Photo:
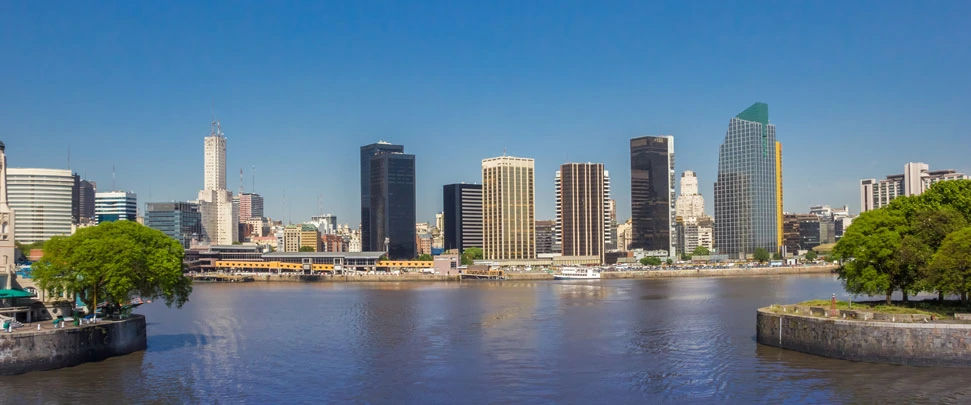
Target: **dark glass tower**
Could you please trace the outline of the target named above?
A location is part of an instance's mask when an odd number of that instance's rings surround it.
[[[390,260],[408,260],[416,258],[416,214],[415,155],[393,152],[383,152],[372,157],[370,163],[370,224],[369,228],[371,247],[370,251],[386,251]]]
[[[768,106],[764,103],[756,103],[731,119],[724,141],[719,150],[718,174],[714,189],[715,215],[715,232],[714,243],[718,254],[727,254],[730,258],[741,259],[751,254],[758,248],[763,248],[770,252],[777,252],[780,245],[781,217],[781,147],[776,141],[775,126],[768,121]]]
[[[360,190],[361,194],[361,245],[362,251],[384,251],[383,242],[378,242],[373,247],[371,241],[370,208],[371,204],[370,191],[371,174],[371,158],[379,153],[390,152],[404,153],[404,145],[396,145],[381,141],[377,143],[364,146],[360,148],[361,156],[360,164],[361,166],[361,186]]]
[[[482,196],[482,185],[476,184],[451,184],[443,186],[444,237],[444,250],[457,249],[461,252],[470,247],[483,248]]]
[[[646,136],[630,139],[631,159],[631,177],[632,241],[629,249],[642,249],[650,251],[666,251],[669,256],[674,254],[675,240],[674,234],[675,214],[674,141],[672,136]]]
[[[145,214],[145,225],[153,229],[159,230],[168,236],[178,240],[184,248],[189,248],[192,240],[200,238],[203,234],[201,215],[198,204],[186,202],[175,202],[171,203],[148,203]]]

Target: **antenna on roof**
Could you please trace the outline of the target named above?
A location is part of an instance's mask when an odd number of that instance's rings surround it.
[[[112,170],[112,191],[113,191],[117,190],[115,186],[116,184],[116,177],[115,166],[113,163]]]
[[[505,146],[503,149],[503,156],[506,156],[507,154],[507,149]]]
[[[243,170],[241,167],[239,172],[240,178],[240,185],[239,194],[242,195],[244,191],[243,180]]]

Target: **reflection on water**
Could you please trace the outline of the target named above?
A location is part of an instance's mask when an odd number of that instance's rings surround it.
[[[777,403],[782,402],[851,403],[969,402],[971,394],[967,378],[953,370],[891,366],[833,360],[757,345],[754,340],[755,308],[769,304],[827,297],[841,289],[837,280],[828,276],[576,281],[528,281],[441,283],[361,283],[197,285],[190,303],[180,311],[155,304],[140,307],[149,319],[149,349],[145,352],[66,369],[0,378],[3,403],[84,403],[109,401],[123,403],[323,402],[408,403],[646,403],[656,402]],[[80,389],[40,389],[36,387],[76,387]]]

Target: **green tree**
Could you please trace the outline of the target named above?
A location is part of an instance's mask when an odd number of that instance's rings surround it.
[[[313,252],[317,251],[313,248],[315,247],[307,246],[302,246],[297,250],[300,252]]]
[[[684,261],[690,261],[692,258],[693,257],[687,254],[682,254],[681,256],[681,260]]]
[[[772,260],[782,260],[783,258],[781,253],[777,252],[776,252],[772,254]]]
[[[641,259],[640,258],[640,263],[645,266],[657,266],[661,265],[662,262],[660,258],[652,256],[648,256]]]
[[[956,210],[964,216],[965,220],[971,223],[971,180],[955,180],[936,183],[918,197],[919,200],[924,208],[935,209],[946,207],[950,207]],[[900,198],[892,200],[895,202]]]
[[[666,259],[665,263],[670,266],[671,264],[672,266],[674,262],[673,259],[669,258],[667,259]]]
[[[764,248],[760,247],[756,248],[753,254],[753,258],[760,263],[764,263],[770,259],[770,253]]]
[[[70,237],[58,236],[48,241],[43,257],[33,266],[33,278],[41,288],[47,291],[59,290],[77,293],[90,312],[94,312],[99,302],[122,305],[136,296],[151,299],[163,298],[167,306],[175,305],[180,308],[187,301],[192,290],[190,279],[183,275],[183,261],[184,251],[179,242],[158,231],[131,221],[105,222],[95,227],[82,228]]]
[[[692,256],[706,256],[710,255],[710,252],[708,248],[704,246],[698,246],[692,251]]]
[[[950,234],[968,226],[968,222],[960,212],[951,206],[944,206],[939,208],[924,208],[913,213],[909,222],[909,233],[902,241],[901,248],[898,252],[898,261],[915,273],[919,281],[916,289],[926,291],[939,291],[939,300],[943,301],[944,291],[937,287],[938,276],[930,267],[932,256],[941,246],[945,238]]]
[[[906,272],[902,275],[899,269],[896,252],[900,248],[902,239],[901,231],[906,225],[906,220],[903,214],[892,205],[863,213],[854,221],[834,247],[833,254],[843,262],[838,271],[845,288],[849,293],[873,295],[885,294],[887,304],[891,304],[891,295],[896,290],[908,291],[912,289],[913,279],[908,279]]]
[[[804,256],[805,261],[815,261],[818,257],[817,253],[813,250],[808,250]]]
[[[483,259],[483,249],[476,247],[472,247],[464,249],[461,259],[462,265],[470,265],[474,264],[474,260],[479,260]]]
[[[940,248],[933,256],[931,262],[931,268],[937,276],[937,285],[943,292],[960,294],[962,303],[968,305],[968,294],[971,290],[971,226],[947,235]]]
[[[417,257],[418,262],[419,261],[430,261],[434,260],[431,254],[422,254]]]

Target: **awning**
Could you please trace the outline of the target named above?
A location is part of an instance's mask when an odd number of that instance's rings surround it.
[[[15,298],[28,298],[33,296],[31,293],[23,290],[13,289],[0,289],[0,299]]]

